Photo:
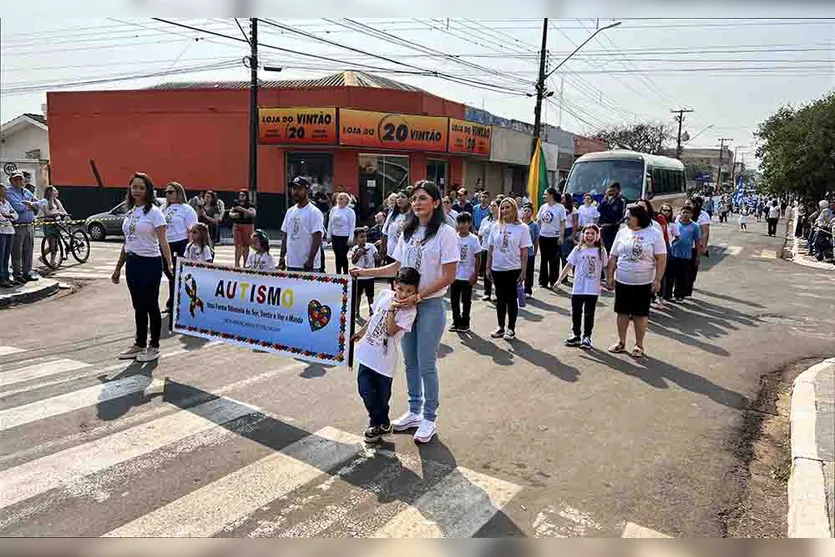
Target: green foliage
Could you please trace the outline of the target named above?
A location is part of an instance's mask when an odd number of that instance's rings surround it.
[[[835,189],[835,92],[797,109],[787,106],[782,107],[759,126],[755,134],[759,142],[756,154],[761,161],[762,179],[759,189],[770,194],[795,194],[808,199],[821,199],[826,192]]]
[[[602,129],[595,133],[593,138],[604,141],[608,144],[610,149],[624,149],[651,154],[660,154],[672,137],[672,130],[663,124],[657,123],[641,123],[636,125],[624,126],[614,126]]]

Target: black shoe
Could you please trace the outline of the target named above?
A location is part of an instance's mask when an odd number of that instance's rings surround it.
[[[462,325],[457,328],[457,332],[461,333],[470,331],[470,326],[468,325]]]
[[[24,281],[28,282],[32,282],[37,281],[40,279],[36,275],[30,274],[23,277]]]
[[[570,347],[575,347],[580,345],[581,344],[581,340],[579,336],[573,335],[568,338],[564,339],[563,344]]]
[[[0,287],[6,287],[6,288],[14,286],[14,284],[11,280],[5,279],[0,279]]]
[[[17,286],[22,285],[26,283],[26,281],[23,277],[17,276],[16,276],[11,281],[14,286]]]
[[[378,426],[372,426],[366,429],[363,437],[365,442],[370,444],[380,442],[383,435],[391,434],[392,430],[392,426],[390,424],[385,427],[377,425]]]

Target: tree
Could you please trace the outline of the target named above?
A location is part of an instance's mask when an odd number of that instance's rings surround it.
[[[626,149],[649,154],[660,154],[672,137],[672,129],[660,123],[640,123],[642,124],[615,126],[601,129],[593,135],[593,139],[598,139],[606,142],[610,149]]]
[[[759,125],[754,135],[759,140],[756,155],[761,161],[762,179],[760,186],[763,191],[773,194],[795,194],[807,199],[821,199],[827,192],[835,187],[835,92],[829,94],[798,109],[785,105]]]

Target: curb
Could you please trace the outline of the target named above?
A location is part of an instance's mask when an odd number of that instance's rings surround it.
[[[791,262],[803,266],[820,270],[831,271],[835,271],[835,265],[815,260],[807,260],[805,255],[800,254],[801,244],[802,238],[794,237],[793,228],[794,221],[789,221],[789,229],[787,232],[787,240],[790,235],[793,242],[791,252]]]
[[[818,454],[815,435],[816,421],[815,379],[820,372],[831,367],[835,369],[835,358],[830,358],[809,368],[800,374],[793,382],[791,396],[790,429],[792,469],[788,485],[788,538],[833,538],[830,528],[827,507],[825,481],[823,473],[823,463]]]
[[[38,287],[33,289],[15,293],[0,295],[0,308],[4,308],[13,305],[31,303],[53,295],[59,290],[59,282],[55,280],[41,277]]]

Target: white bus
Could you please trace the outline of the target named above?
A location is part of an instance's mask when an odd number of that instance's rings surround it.
[[[590,153],[579,157],[572,166],[564,191],[571,194],[580,204],[585,193],[591,193],[594,199],[599,202],[602,198],[608,186],[615,182],[620,184],[622,196],[629,202],[633,202],[640,198],[653,199],[653,204],[657,207],[662,203],[669,203],[675,207],[679,207],[684,203],[686,188],[684,166],[682,162],[673,158],[647,154],[624,150],[609,151]]]

